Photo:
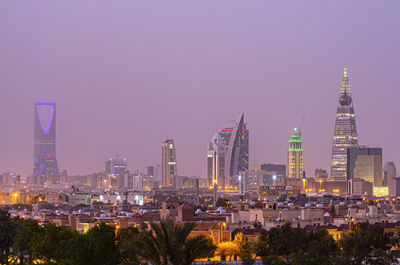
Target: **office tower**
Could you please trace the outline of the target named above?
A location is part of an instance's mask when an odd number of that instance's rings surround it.
[[[388,186],[388,184],[390,180],[397,177],[396,168],[394,162],[386,162],[384,166],[383,173],[383,181],[382,186]]]
[[[125,176],[127,173],[127,162],[126,158],[121,158],[117,155],[116,158],[111,158],[105,162],[106,173],[107,177],[105,181],[105,185],[107,188],[114,189],[121,189],[119,190],[126,188],[128,185],[125,180]]]
[[[248,171],[249,167],[249,132],[244,121],[244,113],[239,113],[238,118],[233,121],[227,121],[226,126],[215,134],[208,145],[207,154],[207,181],[209,186],[213,186],[217,183],[218,189],[230,189],[238,189],[239,179],[240,175]]]
[[[348,179],[354,179],[358,178],[367,181],[372,182],[375,187],[382,186],[382,148],[371,148],[363,146],[348,148],[347,151],[347,175]]]
[[[229,127],[221,131],[228,133],[230,132],[229,142],[226,149],[225,162],[225,188],[231,189],[236,187],[237,189],[239,182],[239,175],[248,171],[249,167],[249,132],[247,129],[246,123],[244,121],[244,113],[240,113],[237,120]]]
[[[291,138],[289,141],[288,157],[287,164],[287,177],[290,178],[294,178],[298,179],[302,178],[303,172],[303,149],[301,135],[298,129],[296,128],[295,128]]]
[[[173,183],[172,184],[173,178],[176,174],[177,176],[177,163],[175,146],[174,141],[173,139],[168,139],[162,143],[162,187],[167,187],[171,188]]]
[[[355,118],[354,109],[347,70],[345,67],[344,72],[343,81],[338,102],[334,133],[333,139],[331,163],[331,179],[338,181],[345,181],[349,179],[347,175],[347,148],[351,148],[357,146],[358,142]]]
[[[209,144],[207,152],[207,182],[208,186],[213,188],[216,184],[218,189],[223,189],[225,185],[225,154],[226,148],[221,136],[220,133],[216,133]]]
[[[286,165],[282,164],[273,164],[270,163],[266,164],[262,164],[260,165],[260,169],[266,171],[271,172],[275,172],[275,175],[278,177],[282,178],[286,176]]]
[[[33,174],[33,184],[40,185],[57,182],[53,180],[58,177],[59,171],[56,156],[56,103],[38,102],[34,104],[34,111],[35,115],[34,122],[34,151]]]

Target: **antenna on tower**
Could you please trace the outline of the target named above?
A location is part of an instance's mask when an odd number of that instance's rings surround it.
[[[304,112],[299,128],[299,133],[301,137],[301,135],[303,126],[306,114]]]

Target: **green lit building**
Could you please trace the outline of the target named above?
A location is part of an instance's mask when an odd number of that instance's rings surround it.
[[[302,178],[303,166],[303,147],[302,143],[301,134],[297,128],[295,128],[291,138],[289,141],[288,157],[287,166],[287,177],[290,178],[295,178],[299,179]]]

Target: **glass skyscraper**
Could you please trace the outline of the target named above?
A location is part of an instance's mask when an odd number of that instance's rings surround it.
[[[355,118],[352,96],[348,78],[347,67],[344,71],[343,81],[338,102],[334,133],[333,140],[331,162],[331,179],[337,181],[348,181],[347,170],[347,149],[358,146],[358,141]]]
[[[38,102],[34,106],[34,111],[35,115],[34,120],[34,150],[33,173],[33,184],[41,185],[58,182],[53,179],[59,177],[59,171],[56,158],[56,103]],[[47,111],[47,113],[43,113],[43,111]],[[49,114],[47,115],[41,115],[39,114]]]
[[[233,121],[227,122],[228,124],[214,136],[208,146],[207,155],[207,174],[209,187],[217,184],[218,189],[231,189],[238,188],[241,177],[241,172],[247,172],[249,168],[249,132],[244,121],[244,113],[240,113],[237,119]]]

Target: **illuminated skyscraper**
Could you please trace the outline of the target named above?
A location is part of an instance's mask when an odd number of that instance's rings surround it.
[[[287,166],[287,174],[288,178],[295,178],[299,179],[302,178],[303,170],[303,149],[301,135],[298,129],[296,127],[290,140],[289,141],[288,157]]]
[[[343,81],[338,102],[333,141],[331,167],[331,179],[338,181],[344,181],[348,180],[347,172],[347,149],[358,146],[358,142],[355,118],[354,110],[347,69],[345,67],[344,72]]]
[[[123,189],[127,187],[128,185],[125,180],[125,177],[128,172],[127,167],[127,162],[126,158],[121,158],[118,156],[115,158],[111,158],[105,162],[105,165],[107,178],[105,182],[105,186],[106,188],[117,189]]]
[[[237,120],[233,122],[232,127],[226,128],[222,131],[230,132],[229,142],[227,146],[225,158],[225,189],[231,189],[239,186],[240,176],[241,172],[247,172],[249,168],[249,132],[246,127],[244,120],[244,113],[240,113]]]
[[[209,187],[214,187],[216,184],[219,189],[223,189],[225,185],[225,156],[226,148],[220,133],[216,133],[209,144],[207,152],[207,179]]]
[[[59,177],[59,171],[56,158],[56,104],[54,103],[37,102],[34,106],[34,111],[35,115],[34,122],[34,151],[33,174],[33,183],[39,185],[57,182],[52,179]]]
[[[246,123],[244,121],[244,113],[240,113],[236,121],[228,121],[225,127],[215,134],[208,146],[207,157],[207,177],[209,186],[218,185],[218,189],[231,189],[238,188],[240,179],[241,179],[240,174],[249,170],[249,132],[246,127]]]
[[[172,187],[172,185],[173,177],[177,175],[177,163],[175,147],[174,140],[172,139],[168,139],[162,143],[162,187]]]

